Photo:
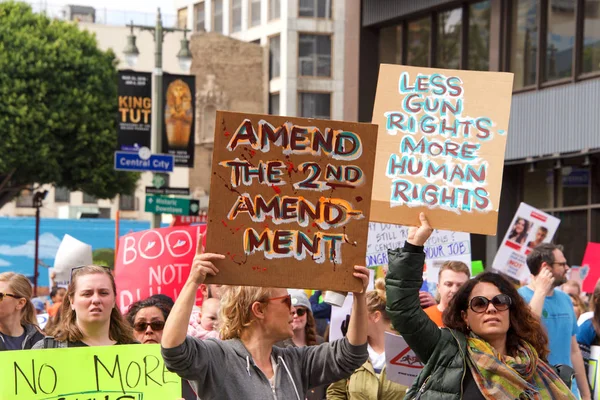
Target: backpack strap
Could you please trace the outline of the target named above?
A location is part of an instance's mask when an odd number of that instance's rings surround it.
[[[44,339],[44,344],[43,348],[59,348],[66,347],[62,342],[56,341],[54,337],[52,336],[46,336]]]

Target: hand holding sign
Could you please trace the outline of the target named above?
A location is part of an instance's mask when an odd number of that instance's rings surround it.
[[[194,258],[188,280],[198,285],[198,286],[205,281],[207,274],[216,275],[219,271],[212,262],[212,260],[221,260],[225,258],[224,255],[212,253],[205,253],[203,242],[204,238],[204,234],[200,234],[198,240],[195,257]]]
[[[419,215],[421,225],[418,227],[412,227],[409,229],[407,241],[409,243],[416,246],[424,246],[425,242],[429,239],[433,231],[425,214],[422,211]]]

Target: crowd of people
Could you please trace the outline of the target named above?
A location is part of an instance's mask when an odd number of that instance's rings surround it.
[[[133,344],[160,344],[166,368],[182,377],[182,399],[405,399],[592,399],[585,364],[591,346],[600,343],[600,316],[593,312],[600,306],[600,282],[588,300],[577,282],[566,280],[569,266],[560,246],[548,243],[535,244],[526,260],[532,276],[530,284],[520,287],[500,274],[486,271],[472,278],[467,264],[447,260],[439,270],[436,301],[429,293],[421,291],[425,258],[424,245],[433,230],[422,213],[420,226],[410,229],[404,247],[389,251],[389,269],[385,278],[377,279],[373,290],[367,291],[369,272],[365,267],[355,266],[353,275],[362,282],[362,291],[354,293],[351,315],[344,323],[342,339],[329,340],[331,306],[324,302],[320,290],[308,296],[305,290],[204,284],[207,276],[220,273],[213,262],[225,256],[206,252],[199,248],[187,280],[177,299],[158,294],[132,304],[124,316],[116,305],[116,282],[110,269],[93,265],[73,268],[68,288],[52,288],[48,304],[33,297],[32,285],[25,276],[12,272],[0,273],[0,351]],[[425,366],[410,388],[391,381],[386,370],[385,332],[399,333]],[[36,314],[46,312],[50,321],[41,329]],[[205,297],[200,308],[195,305],[198,290]],[[521,226],[514,228],[518,237]]]

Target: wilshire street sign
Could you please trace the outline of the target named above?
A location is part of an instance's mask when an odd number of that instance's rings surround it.
[[[145,211],[157,214],[170,214],[192,216],[198,215],[200,207],[198,200],[179,198],[173,198],[151,195],[146,195]]]

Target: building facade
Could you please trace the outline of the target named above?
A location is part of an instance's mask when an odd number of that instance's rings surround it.
[[[258,44],[269,49],[268,90],[268,110],[270,114],[356,121],[358,117],[358,48],[360,4],[357,0],[175,0],[179,26],[191,28],[196,32],[206,31],[219,33],[237,39]],[[241,109],[233,111],[247,111]]]
[[[514,72],[514,84],[509,135],[506,152],[497,237],[472,236],[473,259],[481,259],[490,264],[520,202],[524,202],[561,218],[561,223],[554,241],[565,245],[565,254],[570,264],[580,265],[588,241],[600,242],[600,112],[600,4],[599,0],[495,0],[473,1],[423,0],[362,0],[360,50],[359,120],[370,122],[375,95],[379,62],[427,67]]]

